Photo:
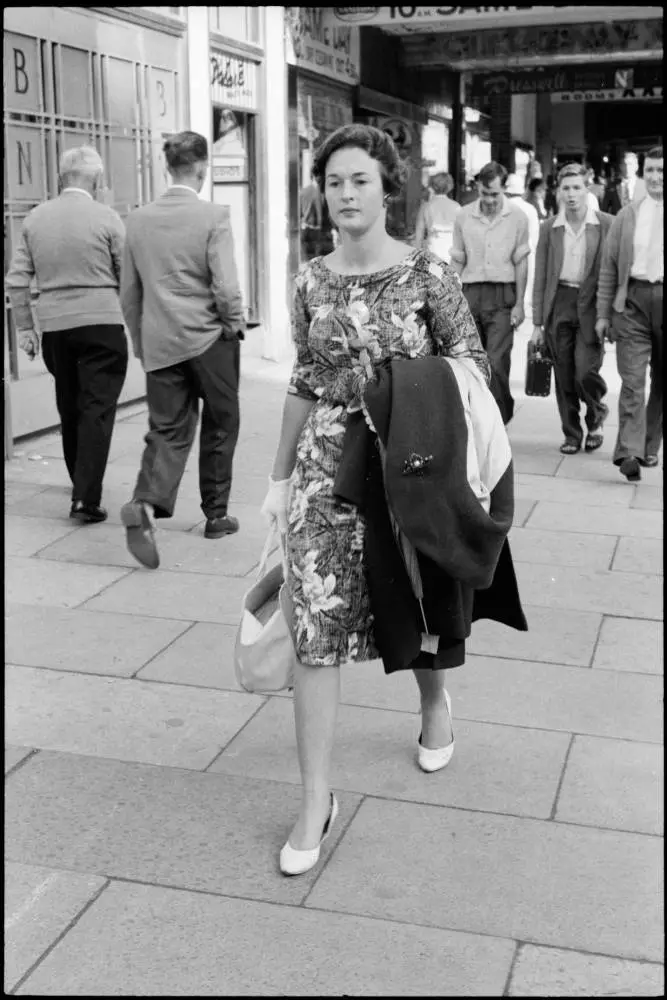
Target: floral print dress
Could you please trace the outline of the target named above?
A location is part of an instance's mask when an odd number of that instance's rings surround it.
[[[288,392],[314,402],[299,440],[288,519],[287,553],[287,586],[294,614],[293,631],[299,661],[315,666],[336,665],[349,661],[364,661],[378,657],[373,635],[373,623],[364,569],[364,519],[357,507],[334,498],[333,487],[340,460],[348,414],[360,409],[362,393],[375,365],[392,358],[417,358],[435,354],[473,358],[489,381],[489,364],[455,272],[428,250],[415,250],[397,265],[366,275],[340,275],[331,271],[320,256],[308,262],[296,276],[292,318],[296,355]]]

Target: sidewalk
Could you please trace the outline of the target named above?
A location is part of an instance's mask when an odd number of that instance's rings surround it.
[[[641,484],[629,485],[609,461],[617,422],[612,415],[601,451],[564,458],[554,399],[527,399],[522,395],[526,334],[518,337],[513,367],[517,412],[510,428],[516,471],[517,509],[511,544],[530,631],[522,634],[485,621],[474,625],[467,664],[449,674],[457,747],[451,766],[440,774],[424,775],[415,765],[418,699],[411,676],[385,677],[379,663],[344,667],[333,778],[342,811],[317,867],[302,878],[285,879],[276,860],[299,805],[299,781],[290,695],[263,698],[239,691],[234,679],[232,652],[240,601],[252,578],[266,530],[259,512],[276,443],[288,368],[251,359],[244,367],[241,434],[230,510],[242,521],[239,535],[217,541],[204,540],[195,454],[189,463],[174,518],[159,531],[161,569],[145,572],[128,555],[118,513],[135,481],[147,418],[142,404],[123,412],[116,426],[104,497],[109,522],[77,528],[68,520],[69,484],[57,434],[29,441],[5,467],[6,668],[5,990],[22,996],[296,996],[638,997],[663,995],[662,786],[662,468],[644,470]],[[604,363],[615,415],[618,384],[612,350]]]

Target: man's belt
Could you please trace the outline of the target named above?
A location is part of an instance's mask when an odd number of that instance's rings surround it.
[[[577,284],[573,282],[565,281],[559,281],[559,286],[567,287],[568,288],[579,289],[580,285]]]

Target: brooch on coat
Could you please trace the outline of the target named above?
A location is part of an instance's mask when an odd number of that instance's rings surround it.
[[[428,467],[433,459],[433,455],[423,456],[413,452],[404,463],[402,473],[404,475],[412,475],[423,476]]]

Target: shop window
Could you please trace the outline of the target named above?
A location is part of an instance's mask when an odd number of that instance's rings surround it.
[[[237,41],[243,41],[259,45],[261,41],[260,32],[260,7],[224,6],[222,7],[209,7],[209,26],[211,30]]]
[[[24,217],[39,203],[58,194],[58,159],[65,149],[84,144],[94,145],[103,157],[109,201],[123,217],[135,207],[160,195],[168,185],[161,148],[165,138],[180,127],[179,74],[173,71],[41,39],[4,32],[4,97],[5,189],[4,193],[6,262],[10,260]],[[20,361],[16,354],[11,315],[6,319],[10,349],[10,370],[16,379]],[[34,363],[29,370],[36,371],[40,366]]]

